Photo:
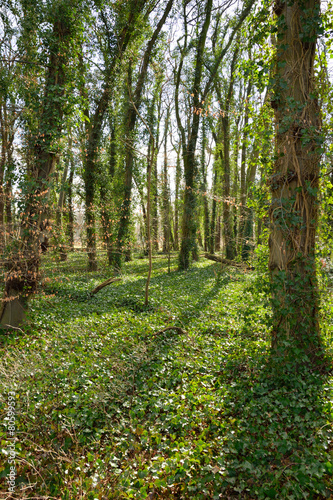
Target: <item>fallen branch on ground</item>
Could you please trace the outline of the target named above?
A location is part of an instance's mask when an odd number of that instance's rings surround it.
[[[206,253],[205,252],[204,257],[210,260],[221,263],[227,266],[230,266],[248,270],[254,270],[254,267],[250,266],[247,266],[246,263],[237,262],[227,259],[225,259],[219,256],[211,254]]]
[[[187,335],[188,333],[181,328],[176,326],[171,326],[163,329],[154,333],[153,336],[156,336],[166,332],[167,331],[173,330],[177,332],[178,334],[182,334]]]
[[[90,295],[94,295],[95,294],[105,287],[112,283],[116,282],[121,281],[121,278],[109,278],[109,279],[105,281],[93,289],[90,293]]]

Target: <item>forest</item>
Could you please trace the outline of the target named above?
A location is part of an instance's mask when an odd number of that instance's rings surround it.
[[[333,2],[329,0],[1,0],[0,9],[0,499],[77,500],[333,499]]]

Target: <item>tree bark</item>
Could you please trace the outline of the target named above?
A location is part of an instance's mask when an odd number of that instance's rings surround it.
[[[66,194],[68,194],[67,183],[68,172],[70,167],[70,158],[72,147],[72,138],[69,133],[68,144],[67,157],[65,158],[65,162],[64,169],[61,181],[60,191],[58,200],[56,216],[56,229],[58,233],[59,240],[58,241],[58,247],[61,261],[67,261],[67,244],[63,239],[64,235],[63,226],[64,206],[66,198]]]
[[[251,214],[252,216],[251,210],[248,209],[246,205],[247,199],[247,192],[248,186],[246,182],[247,147],[248,124],[249,118],[249,100],[252,87],[252,83],[249,79],[245,98],[244,121],[241,160],[241,195],[240,199],[241,203],[241,212],[239,228],[240,244],[240,251],[242,260],[248,260],[250,248],[247,242],[250,235],[250,230],[252,219]]]
[[[18,252],[13,255],[7,266],[4,295],[0,312],[0,325],[7,327],[18,327],[26,321],[26,311],[28,299],[37,287],[39,276],[40,252],[40,224],[45,208],[45,198],[48,192],[50,176],[54,168],[56,160],[56,152],[54,152],[54,144],[59,138],[61,134],[66,77],[66,69],[70,55],[70,43],[73,33],[68,10],[71,6],[60,4],[58,8],[53,26],[53,36],[50,45],[50,51],[48,68],[46,76],[44,96],[41,105],[38,136],[31,138],[31,150],[33,154],[34,160],[28,173],[30,184],[29,182],[24,211],[22,216],[21,235]]]
[[[177,251],[179,250],[179,200],[180,188],[181,176],[180,153],[180,146],[177,150],[176,170],[175,191],[175,195],[174,224],[174,250]]]
[[[206,130],[206,124],[204,119],[202,122],[202,133],[201,156],[201,171],[202,181],[201,190],[203,199],[204,219],[204,239],[203,246],[205,251],[208,252],[209,240],[209,210],[207,192],[207,178],[206,155],[205,157],[207,141]]]
[[[322,350],[318,318],[318,295],[315,258],[315,251],[318,209],[319,164],[322,144],[320,114],[315,88],[314,67],[317,34],[320,26],[320,0],[311,0],[284,2],[278,0],[275,5],[278,29],[277,38],[276,81],[272,103],[275,112],[276,130],[276,155],[274,172],[270,179],[272,201],[270,211],[271,228],[269,242],[270,253],[269,260],[269,268],[271,276],[273,317],[274,324],[272,334],[272,352],[287,361],[297,359],[302,363],[301,352],[312,362],[321,358]]]
[[[167,115],[165,119],[164,142],[164,151],[163,174],[163,184],[162,197],[163,219],[163,253],[168,253],[169,249],[170,239],[170,215],[169,196],[168,173],[168,156],[167,152],[168,136],[168,131],[170,115],[170,110],[168,107],[167,111]]]
[[[126,144],[125,167],[124,183],[123,200],[120,212],[120,218],[117,239],[117,248],[114,257],[114,265],[116,270],[121,269],[122,256],[125,252],[129,248],[127,242],[129,234],[131,207],[132,177],[133,167],[133,137],[137,116],[136,110],[139,110],[141,102],[144,85],[153,48],[164,24],[171,10],[174,0],[169,0],[162,15],[146,48],[136,85],[133,94],[130,82],[128,83],[129,101],[133,104],[128,107],[127,115],[125,120],[126,136]]]
[[[194,80],[192,89],[193,105],[191,112],[193,116],[188,134],[188,141],[186,141],[185,131],[180,120],[178,94],[182,65],[180,64],[177,76],[176,93],[175,104],[178,127],[181,133],[182,139],[183,157],[185,180],[185,184],[184,203],[182,225],[182,237],[181,248],[179,256],[179,269],[184,270],[188,269],[190,265],[190,253],[194,254],[195,259],[197,254],[196,241],[196,200],[194,188],[195,188],[196,167],[195,152],[198,135],[200,119],[200,96],[199,91],[201,84],[203,68],[203,57],[206,40],[211,18],[212,4],[212,0],[207,0],[205,7],[205,17],[204,21],[197,45]]]
[[[68,213],[68,220],[67,231],[69,247],[72,250],[74,250],[74,228],[75,218],[73,202],[73,185],[75,166],[73,156],[71,151],[70,154],[70,171],[68,181],[67,201]]]
[[[228,89],[224,105],[224,110],[220,118],[222,124],[223,136],[223,220],[223,233],[226,258],[230,260],[233,260],[235,256],[235,242],[233,229],[232,212],[231,188],[230,167],[230,118],[229,113],[233,96],[233,92],[235,77],[235,68],[239,50],[239,45],[237,40],[230,68],[230,77]],[[222,94],[218,83],[216,86],[217,93],[221,103],[222,101]]]

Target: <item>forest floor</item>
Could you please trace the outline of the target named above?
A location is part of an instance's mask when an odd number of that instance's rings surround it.
[[[176,255],[172,256],[170,274],[166,258],[159,256],[154,258],[149,307],[143,306],[147,259],[138,259],[124,265],[121,281],[108,286],[92,297],[89,292],[111,275],[103,263],[97,273],[87,273],[84,253],[74,252],[67,262],[54,262],[49,255],[45,260],[40,290],[31,303],[31,325],[23,332],[0,334],[0,370],[2,423],[6,423],[7,392],[16,392],[16,462],[17,472],[15,495],[6,494],[6,478],[9,472],[6,425],[1,430],[0,498],[73,499],[254,499],[310,499],[333,498],[333,377],[298,368],[279,377],[268,367],[271,317],[267,292],[267,278],[259,273],[227,268],[203,259],[186,272],[177,272]],[[322,332],[328,347],[333,337],[332,292],[326,288],[322,310]],[[155,334],[172,325],[178,328]]]

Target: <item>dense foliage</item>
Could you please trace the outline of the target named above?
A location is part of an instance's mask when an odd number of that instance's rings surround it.
[[[33,301],[30,328],[24,333],[9,334],[2,338],[1,378],[5,391],[15,388],[18,399],[18,483],[26,489],[25,497],[48,496],[65,499],[80,498],[147,498],[154,492],[153,498],[227,498],[235,495],[239,498],[327,498],[332,490],[332,395],[331,378],[301,368],[296,372],[291,368],[278,378],[269,367],[269,327],[271,314],[263,285],[263,276],[202,261],[186,273],[176,272],[177,256],[172,255],[171,272],[167,273],[168,261],[162,257],[154,259],[150,307],[144,308],[142,298],[147,261],[140,259],[124,266],[123,280],[91,297],[90,290],[108,274],[104,262],[100,261],[101,271],[88,276],[84,274],[84,259],[82,253],[75,253],[55,272],[54,263],[47,259],[39,293]],[[332,281],[330,277],[330,295],[326,296],[322,316],[325,321],[325,340],[330,345],[333,329],[332,317],[327,316],[332,306]],[[167,326],[182,327],[183,335],[174,330],[154,335]],[[7,437],[3,431],[2,444]]]
[[[51,0],[5,0],[0,11],[0,373],[1,446],[0,498],[77,499],[268,499],[333,498],[332,419],[332,272],[333,214],[332,1],[309,0]]]

